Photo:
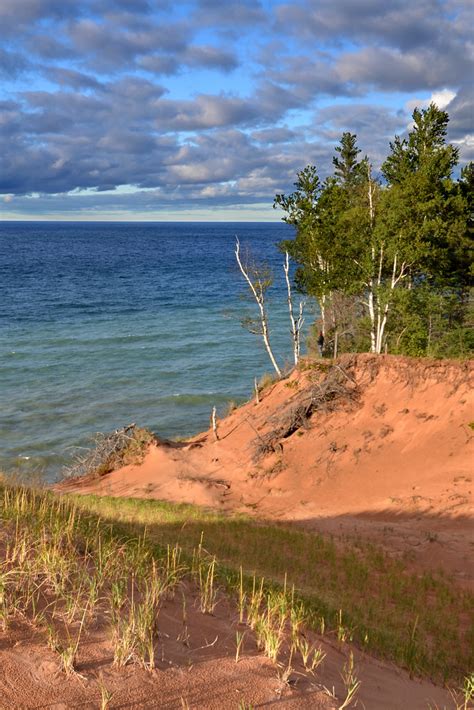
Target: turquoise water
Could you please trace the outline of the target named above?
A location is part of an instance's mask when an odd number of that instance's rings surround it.
[[[255,313],[252,302],[241,299],[246,291],[234,257],[235,234],[260,259],[266,259],[275,269],[276,279],[270,295],[269,309],[274,349],[281,363],[292,358],[282,258],[275,244],[293,233],[285,224],[244,223],[2,223],[0,227],[0,443],[0,469],[41,470],[52,480],[80,446],[88,446],[95,432],[111,431],[135,421],[164,437],[186,436],[207,427],[213,404],[222,412],[229,401],[242,401],[250,396],[254,379],[272,368],[259,339],[241,328],[238,315]]]

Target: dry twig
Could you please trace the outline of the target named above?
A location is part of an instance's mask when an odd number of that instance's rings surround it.
[[[299,429],[308,427],[309,420],[316,411],[330,412],[342,401],[355,401],[358,395],[358,388],[353,378],[348,375],[343,368],[338,365],[331,368],[322,382],[313,383],[299,394],[294,404],[278,417],[273,417],[272,422],[279,424],[273,430],[264,435],[260,435],[253,443],[255,447],[254,459],[258,460],[261,456],[274,452],[281,447],[281,440],[287,438]]]

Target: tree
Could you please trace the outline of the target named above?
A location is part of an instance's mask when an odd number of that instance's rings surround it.
[[[463,254],[461,256],[462,261],[468,268],[463,271],[467,279],[471,283],[474,276],[474,261],[473,256],[474,232],[474,162],[470,161],[461,171],[461,175],[459,183],[460,192],[463,197],[466,217],[465,224],[465,233],[462,245]]]
[[[300,357],[300,337],[301,331],[304,321],[303,312],[305,303],[300,299],[298,317],[294,317],[291,284],[289,274],[289,256],[288,252],[285,252],[284,270],[287,287],[287,297],[291,327],[293,348],[294,364],[297,365]]]
[[[295,226],[295,238],[281,243],[279,248],[288,252],[298,266],[295,275],[297,289],[317,299],[321,316],[321,330],[325,336],[330,330],[337,340],[338,325],[336,315],[339,309],[332,307],[333,296],[338,291],[350,290],[349,283],[354,277],[354,270],[347,262],[347,239],[346,226],[341,220],[341,216],[351,207],[355,192],[361,182],[363,161],[358,161],[359,150],[356,135],[346,132],[342,136],[334,158],[335,175],[321,184],[315,165],[309,165],[297,174],[294,192],[288,195],[277,194],[274,201],[274,207],[279,207],[285,212],[284,221]]]
[[[458,149],[446,142],[449,115],[432,104],[426,109],[414,109],[413,126],[406,138],[395,137],[382,167],[384,182],[374,179],[369,159],[359,159],[356,135],[348,132],[343,134],[333,159],[334,174],[321,184],[315,166],[308,166],[298,174],[294,192],[289,195],[276,195],[274,205],[285,212],[284,221],[295,226],[295,237],[279,245],[297,262],[295,281],[298,289],[315,297],[320,305],[323,334],[331,334],[335,342],[343,331],[347,335],[346,342],[361,343],[366,339],[355,319],[366,328],[372,353],[381,353],[389,346],[400,352],[408,348],[412,352],[452,353],[455,348],[464,353],[470,344],[465,325],[469,306],[469,286],[473,273],[471,249],[474,226],[474,167],[472,163],[463,169],[459,181],[452,178],[459,158]],[[350,309],[350,318],[343,312]]]
[[[336,146],[335,150],[338,155],[334,156],[332,161],[335,168],[334,172],[337,180],[345,186],[350,186],[356,182],[360,175],[361,164],[356,158],[361,151],[357,146],[357,139],[356,135],[349,132],[344,132],[340,140],[340,145]]]
[[[274,201],[274,208],[279,207],[286,213],[282,220],[295,227],[295,239],[282,241],[279,246],[282,251],[287,252],[296,263],[295,282],[299,291],[315,298],[318,303],[321,316],[322,332],[326,333],[326,310],[331,291],[331,242],[324,217],[326,202],[326,192],[331,187],[327,183],[321,185],[315,166],[309,165],[297,174],[297,180],[294,184],[296,190],[289,195],[277,194]]]
[[[270,342],[270,333],[268,323],[268,314],[266,309],[265,300],[266,292],[271,285],[273,280],[271,272],[266,266],[259,266],[252,263],[248,257],[243,263],[241,256],[239,239],[236,238],[235,256],[240,270],[259,309],[259,315],[258,319],[253,319],[247,318],[242,320],[242,324],[250,332],[261,336],[266,350],[279,378],[282,374],[273,353]]]
[[[407,307],[405,328],[409,331],[408,321],[415,318],[414,309],[420,314],[420,323],[424,323],[426,348],[431,348],[433,322],[444,322],[447,329],[460,317],[459,309],[453,308],[453,303],[462,303],[467,289],[469,229],[468,215],[469,207],[467,193],[462,184],[453,180],[452,173],[458,161],[458,149],[446,143],[448,114],[432,104],[426,109],[415,109],[413,116],[413,127],[406,140],[397,139],[391,145],[391,152],[381,169],[389,185],[382,197],[379,228],[394,250],[407,264],[407,281],[412,294],[402,300]],[[415,288],[420,292],[414,296]]]

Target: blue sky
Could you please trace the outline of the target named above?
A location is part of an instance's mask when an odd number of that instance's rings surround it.
[[[356,132],[362,149],[378,167],[388,152],[390,139],[408,129],[412,109],[433,100],[450,113],[450,140],[459,145],[462,161],[474,159],[472,68],[474,53],[472,4],[464,0],[324,0],[284,2],[201,0],[178,2],[143,0],[0,0],[0,206],[3,219],[218,220],[278,220],[281,216],[271,208],[275,193],[290,190],[297,170],[313,162],[323,177],[330,172],[334,147],[344,130]]]

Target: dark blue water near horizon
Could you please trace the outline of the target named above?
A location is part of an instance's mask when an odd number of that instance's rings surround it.
[[[274,349],[281,363],[292,358],[282,256],[275,244],[292,236],[292,228],[282,223],[203,223],[1,222],[0,231],[0,469],[41,470],[52,480],[79,446],[87,446],[95,432],[111,431],[133,421],[165,437],[185,436],[207,427],[211,408],[215,404],[222,411],[229,401],[241,401],[250,396],[253,380],[272,368],[260,341],[240,327],[239,315],[255,313],[254,304],[241,298],[247,292],[235,263],[234,248],[236,234],[257,260],[265,260],[275,269],[275,282],[268,299]]]

